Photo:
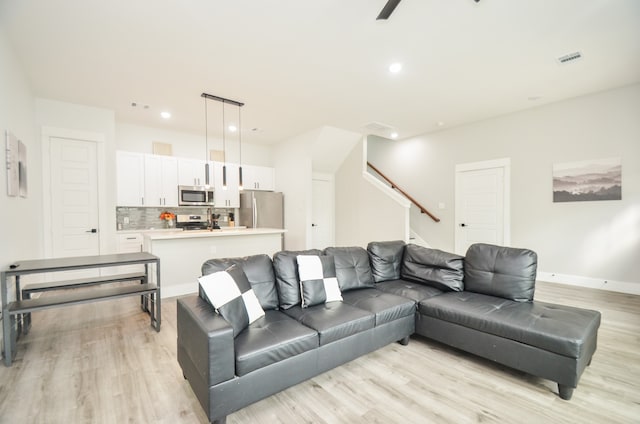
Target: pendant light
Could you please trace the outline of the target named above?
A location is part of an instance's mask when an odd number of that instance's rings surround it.
[[[239,142],[239,190],[242,191],[243,189],[243,185],[242,162],[242,135],[241,112],[241,106],[238,106],[238,120]]]
[[[203,96],[204,97],[205,121],[205,185],[207,188],[210,184],[209,159],[208,156],[209,155],[208,142],[208,120],[207,101],[207,97]]]
[[[226,161],[226,142],[225,119],[225,103],[229,103],[238,106],[239,120],[240,118],[240,108],[245,104],[234,100],[224,98],[206,93],[202,92],[201,97],[205,98],[205,141],[207,150],[206,154],[208,157],[208,125],[207,100],[209,99],[218,101],[222,103],[222,126],[223,148],[223,165],[222,174],[223,184],[222,186],[223,190],[227,190]],[[240,156],[239,179],[239,188],[243,189],[243,182],[241,162],[241,124],[239,121],[240,141]],[[209,158],[206,156],[205,171],[206,172],[205,179],[206,185],[209,185]]]
[[[227,190],[226,165],[226,148],[225,125],[225,103],[223,100],[222,105],[222,126],[223,148],[223,163],[222,174],[223,182],[222,189]]]

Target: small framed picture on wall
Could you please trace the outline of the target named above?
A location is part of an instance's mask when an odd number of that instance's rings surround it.
[[[7,192],[7,196],[14,197],[18,196],[27,197],[28,190],[27,181],[27,152],[26,145],[16,138],[9,130],[5,131],[6,147]]]

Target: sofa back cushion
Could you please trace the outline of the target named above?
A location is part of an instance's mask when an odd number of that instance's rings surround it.
[[[341,291],[345,291],[360,288],[374,287],[374,280],[372,274],[367,251],[361,247],[329,247],[324,250],[325,255],[334,257],[336,275]]]
[[[531,250],[497,246],[479,243],[470,246],[465,257],[465,268],[464,272],[465,290],[500,297],[520,302],[533,301],[537,268],[537,254]]]
[[[376,283],[384,281],[395,280],[400,279],[401,273],[402,260],[405,247],[405,242],[401,240],[396,241],[370,242],[367,247],[373,278]]]
[[[206,275],[225,270],[235,264],[241,267],[253,289],[261,305],[264,310],[278,309],[278,296],[272,262],[269,256],[264,254],[242,257],[207,260],[201,267],[202,275]]]
[[[343,300],[336,276],[336,271],[334,257],[328,256],[298,255],[297,259],[301,290],[302,308],[313,306],[324,303],[334,302]]]
[[[315,249],[301,251],[281,251],[274,254],[273,259],[273,266],[275,273],[277,289],[278,289],[279,305],[283,309],[288,309],[294,306],[301,304],[300,282],[298,272],[297,255],[314,255],[318,256],[322,254],[321,250]]]
[[[234,331],[235,338],[252,323],[265,315],[263,310],[245,274],[239,265],[233,265],[226,270],[204,275],[198,279],[201,293],[206,301],[214,307],[217,313],[230,323]]]
[[[401,277],[404,279],[432,286],[441,290],[450,291],[460,291],[464,290],[464,257],[451,253],[445,252],[440,250],[427,248],[409,243],[405,248],[401,270]]]

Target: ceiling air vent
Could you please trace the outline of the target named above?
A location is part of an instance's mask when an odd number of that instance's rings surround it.
[[[382,133],[384,132],[392,129],[392,127],[388,125],[382,123],[376,122],[372,122],[367,124],[363,127],[363,128],[368,131],[375,134],[378,133]]]
[[[581,52],[577,51],[578,52],[575,52],[563,55],[557,58],[558,63],[561,64],[566,64],[572,62],[574,62],[582,58],[582,56]]]

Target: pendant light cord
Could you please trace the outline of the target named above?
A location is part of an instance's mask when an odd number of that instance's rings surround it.
[[[207,104],[207,100],[206,98],[204,99],[205,103],[205,160],[208,160],[208,115]]]
[[[222,174],[223,182],[222,186],[223,190],[227,190],[227,186],[226,163],[226,134],[225,127],[226,123],[225,118],[225,103],[223,100],[222,105],[222,124],[223,146],[223,163]]]
[[[239,142],[239,167],[238,171],[239,181],[239,190],[244,190],[243,181],[242,158],[242,134],[241,111],[241,106],[238,106],[238,120]]]
[[[210,182],[209,173],[209,160],[208,155],[209,157],[208,140],[208,118],[207,99],[208,98],[204,97],[205,121],[205,185],[208,186]]]
[[[222,125],[223,145],[223,162],[225,166],[226,164],[226,148],[225,127],[225,104],[226,103],[222,102]]]

